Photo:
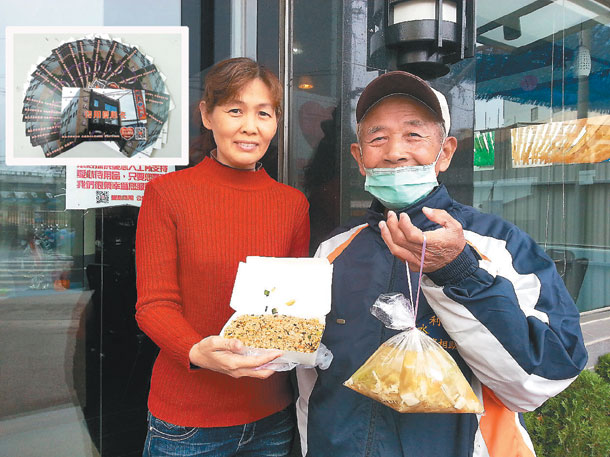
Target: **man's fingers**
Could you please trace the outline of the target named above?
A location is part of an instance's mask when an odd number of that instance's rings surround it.
[[[392,232],[393,232],[398,229],[398,219],[396,215],[393,211],[388,211],[385,223],[387,224],[388,229]]]
[[[423,212],[430,221],[438,224],[440,228],[426,232],[428,250],[423,267],[424,272],[436,271],[457,257],[464,247],[465,243],[462,226],[457,220],[444,210],[424,207]],[[406,213],[402,213],[398,219],[394,212],[389,211],[386,222],[381,221],[379,225],[382,238],[393,255],[409,264],[409,269],[417,271],[421,265],[422,247],[424,232],[414,225]]]
[[[391,234],[389,229],[385,221],[380,221],[379,226],[382,238],[392,253],[394,254],[394,250],[398,248],[398,247],[394,241]]]
[[[412,223],[410,217],[405,213],[401,213],[399,220],[398,225],[407,242],[412,243],[414,248],[419,248],[423,241],[423,232]]]
[[[404,247],[410,243],[415,247],[419,244],[421,244],[421,231],[413,225],[409,217],[406,213],[401,213],[399,218],[393,211],[388,211],[387,218],[387,227],[394,243]]]
[[[398,238],[399,234],[394,235],[390,229],[385,221],[380,221],[379,226],[382,238],[388,247],[392,252],[399,247],[394,238]],[[400,230],[394,227],[394,232],[398,231]]]
[[[388,248],[393,255],[399,258],[404,261],[411,262],[416,262],[417,260],[414,255],[410,251],[399,245],[395,242],[392,235],[385,222],[381,221],[379,224],[380,229],[382,238],[388,247]],[[403,241],[404,243],[404,236]]]
[[[418,256],[423,238],[421,230],[414,226],[406,213],[401,213],[399,219],[393,211],[388,211],[387,217],[387,221],[381,221],[379,225],[382,237],[384,241],[393,255],[410,264],[418,264],[419,260]]]
[[[444,210],[440,209],[434,209],[425,207],[421,210],[426,216],[429,220],[436,223],[442,227],[449,229],[460,227],[461,229],[461,224],[457,221],[448,213]]]

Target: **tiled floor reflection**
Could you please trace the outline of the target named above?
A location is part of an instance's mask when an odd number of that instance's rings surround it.
[[[33,457],[100,457],[100,454],[92,442],[80,407],[68,405],[56,409],[40,411],[0,421],[0,455],[4,456]]]
[[[0,299],[0,359],[2,364],[0,383],[0,456],[15,457],[90,457],[129,457],[140,456],[146,432],[146,404],[151,366],[156,353],[156,347],[137,330],[133,316],[134,293],[128,293],[127,287],[117,287],[117,292],[106,294],[104,313],[105,321],[101,322],[101,295],[95,292],[79,290],[55,291],[22,291]],[[108,282],[117,275],[108,274]]]

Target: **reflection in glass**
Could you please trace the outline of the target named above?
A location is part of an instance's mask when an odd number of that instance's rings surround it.
[[[8,167],[1,165],[0,170],[0,328],[0,358],[2,362],[2,380],[0,387],[0,446],[9,455],[18,455],[26,442],[31,452],[50,448],[65,455],[93,455],[81,407],[86,395],[85,369],[86,349],[82,324],[90,295],[84,289],[83,266],[83,215],[65,211],[64,169],[60,167]],[[35,436],[30,430],[38,430]]]
[[[534,2],[524,0],[516,3],[478,2],[477,20],[478,32],[475,134],[479,140],[475,144],[475,192],[474,205],[484,211],[495,213],[519,225],[547,250],[581,311],[608,306],[610,266],[610,220],[608,216],[610,157],[607,144],[610,107],[610,94],[607,89],[610,79],[608,8],[597,2]],[[517,23],[521,26],[519,36],[506,37],[502,30]],[[476,159],[494,150],[493,162],[478,163]]]
[[[132,251],[128,232],[135,232],[136,210],[65,211],[65,171],[63,167],[5,167],[4,123],[0,127],[0,276],[0,358],[2,365],[0,379],[0,456],[88,457],[140,455],[146,430],[146,394],[154,350],[136,329],[133,316],[135,300],[135,270],[129,258]],[[30,25],[33,9],[50,25],[60,26],[96,24],[117,25],[156,24],[176,25],[180,23],[180,2],[170,2],[173,6],[142,9],[136,2],[119,4],[116,0],[99,1],[84,14],[75,0],[61,0],[52,4],[24,2],[3,9],[5,25]],[[5,93],[5,68],[0,67],[0,92]],[[120,254],[110,269],[111,251]],[[4,113],[4,97],[0,95],[0,111]],[[5,60],[3,46],[0,50],[0,62]],[[16,80],[15,85],[23,87],[24,81]],[[2,27],[0,38],[5,39]]]
[[[339,106],[341,69],[338,63],[341,59],[341,37],[339,27],[342,23],[341,3],[321,0],[293,1],[293,35],[291,47],[292,53],[292,80],[290,97],[289,134],[289,183],[305,192],[310,203],[311,243],[312,253],[322,240],[339,223],[339,180],[340,146],[339,140],[340,124]],[[326,11],[325,15],[319,15],[318,11]]]

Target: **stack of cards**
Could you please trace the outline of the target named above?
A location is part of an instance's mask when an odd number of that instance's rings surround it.
[[[149,56],[145,56],[137,47],[128,45],[106,36],[92,36],[64,43],[53,51],[32,70],[25,94],[22,111],[26,134],[33,146],[41,146],[46,157],[54,157],[84,141],[100,141],[130,157],[138,153],[150,156],[154,148],[161,148],[167,139],[167,120],[173,105],[164,82],[164,77],[158,70]]]

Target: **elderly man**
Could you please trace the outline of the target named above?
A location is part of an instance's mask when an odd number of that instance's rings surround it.
[[[328,371],[298,369],[299,394],[297,409],[303,454],[312,457],[334,456],[485,457],[535,456],[519,412],[533,410],[550,397],[565,389],[584,367],[587,358],[580,329],[578,312],[556,271],[554,264],[525,232],[494,215],[488,215],[453,200],[436,176],[449,167],[458,141],[448,135],[451,121],[445,98],[418,77],[404,72],[391,72],[374,79],[361,94],[356,111],[358,143],[351,144],[351,153],[365,179],[365,189],[375,197],[364,218],[336,231],[319,248],[316,256],[324,256],[334,263],[332,309],[327,318],[323,342],[335,355]],[[411,271],[411,282],[417,286],[424,232],[427,240],[417,326],[448,350],[484,406],[485,414],[401,414],[342,385],[383,342],[398,332],[386,328],[369,310],[381,293],[401,292],[409,297],[406,263]]]

